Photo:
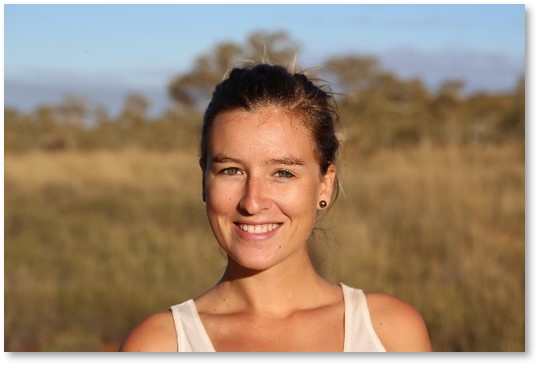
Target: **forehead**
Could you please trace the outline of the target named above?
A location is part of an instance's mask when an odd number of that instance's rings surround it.
[[[214,120],[208,140],[209,153],[224,153],[240,155],[252,155],[262,153],[279,155],[286,154],[296,154],[304,157],[314,158],[314,146],[309,132],[300,119],[280,108],[274,107],[266,107],[250,111],[238,110],[219,113]]]

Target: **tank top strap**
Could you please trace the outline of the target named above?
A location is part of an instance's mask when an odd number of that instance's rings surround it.
[[[191,299],[183,303],[176,305],[170,307],[173,317],[177,336],[178,352],[216,352],[199,316],[194,301]]]
[[[340,283],[343,292],[345,309],[344,352],[384,352],[386,351],[375,331],[373,326],[368,307],[365,293],[360,289],[356,289]]]

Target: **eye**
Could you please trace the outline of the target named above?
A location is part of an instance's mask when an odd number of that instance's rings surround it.
[[[239,168],[231,167],[227,168],[225,168],[220,171],[220,174],[224,175],[228,175],[232,176],[233,175],[237,175],[241,172]]]
[[[288,171],[284,170],[279,170],[276,172],[276,176],[280,178],[287,179],[293,178],[295,175]]]

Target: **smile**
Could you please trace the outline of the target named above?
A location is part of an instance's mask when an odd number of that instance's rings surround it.
[[[270,232],[274,230],[280,226],[280,224],[267,224],[255,225],[241,224],[236,225],[243,231],[245,232],[252,233],[263,233]]]

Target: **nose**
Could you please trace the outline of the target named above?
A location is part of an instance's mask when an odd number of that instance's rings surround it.
[[[271,206],[272,203],[268,193],[268,188],[262,179],[251,176],[246,180],[244,189],[244,193],[240,201],[239,206],[241,210],[245,213],[249,215],[254,215],[259,213],[264,210],[268,210]]]

